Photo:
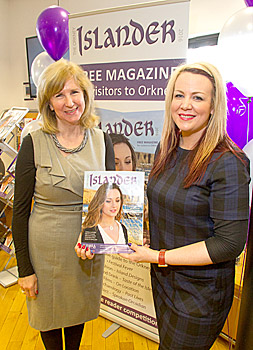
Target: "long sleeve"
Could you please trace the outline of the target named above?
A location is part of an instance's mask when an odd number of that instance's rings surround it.
[[[34,163],[34,153],[32,139],[30,135],[27,135],[24,139],[17,157],[15,177],[15,186],[13,210],[12,229],[16,255],[18,264],[19,277],[24,277],[33,274],[34,272],[29,256],[28,239],[28,223],[31,210],[32,199],[34,192],[36,169]]]
[[[237,157],[227,154],[217,161],[217,165],[210,183],[211,188],[210,205],[210,216],[213,223],[213,236],[206,240],[206,246],[211,259],[215,263],[234,259],[240,254],[244,247],[246,240],[248,227],[249,205],[249,170]]]
[[[246,240],[248,228],[248,220],[233,221],[225,220],[218,220],[214,219],[214,228],[215,236],[209,238],[206,242],[206,246],[210,257],[213,263],[217,263],[221,262],[235,259],[242,251],[244,247]]]

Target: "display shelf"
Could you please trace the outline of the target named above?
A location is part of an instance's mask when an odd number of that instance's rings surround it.
[[[13,266],[13,263],[9,264],[15,257],[15,251],[13,243],[11,226],[13,202],[12,201],[14,194],[15,164],[17,157],[19,144],[17,141],[17,135],[21,133],[24,118],[27,114],[29,110],[28,108],[18,107],[13,107],[7,111],[4,111],[0,117],[0,155],[4,154],[8,156],[11,160],[4,175],[1,179],[0,186],[0,212],[1,222],[0,249],[9,255],[9,259],[0,274],[0,284],[4,287],[8,287],[16,283],[18,279],[18,275],[17,266]],[[15,141],[14,137],[16,137],[16,142],[12,142]],[[16,149],[12,146],[15,144]]]
[[[15,266],[8,268],[9,262],[10,264],[11,259],[14,259],[15,257],[12,249],[11,248],[9,253],[4,249],[1,247],[1,249],[7,252],[10,256],[4,268],[0,273],[0,284],[5,288],[17,283],[18,279],[18,271],[17,266]]]
[[[7,143],[6,143],[2,140],[0,140],[0,149],[1,151],[6,153],[9,157],[14,158],[17,156],[18,151],[16,150]]]
[[[28,112],[29,110],[28,108],[18,107],[13,107],[7,111],[3,112],[0,118],[0,140],[5,141],[10,134],[11,134],[16,127],[19,127],[19,124],[23,119]]]

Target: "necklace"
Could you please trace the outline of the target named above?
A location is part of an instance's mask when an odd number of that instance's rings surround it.
[[[66,153],[75,153],[80,151],[85,147],[87,140],[88,135],[86,131],[85,130],[83,139],[80,145],[74,148],[70,149],[67,148],[61,145],[57,138],[55,134],[52,134],[52,138],[54,142],[57,147],[58,148],[62,151]]]
[[[114,223],[113,225],[104,226],[100,226],[104,229],[110,228],[108,229],[111,231],[113,231],[114,227]]]

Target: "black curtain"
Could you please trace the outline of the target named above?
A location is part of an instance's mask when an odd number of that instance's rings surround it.
[[[238,329],[236,339],[236,346],[235,350],[248,350],[253,349],[253,307],[252,303],[253,299],[253,210],[251,210],[249,227],[249,231],[247,249],[245,272],[243,285],[242,296],[239,318]]]

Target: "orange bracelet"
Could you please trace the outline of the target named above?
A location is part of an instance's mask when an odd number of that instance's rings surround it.
[[[162,249],[159,251],[158,262],[158,267],[166,267],[169,265],[165,263],[165,255],[166,249]]]

